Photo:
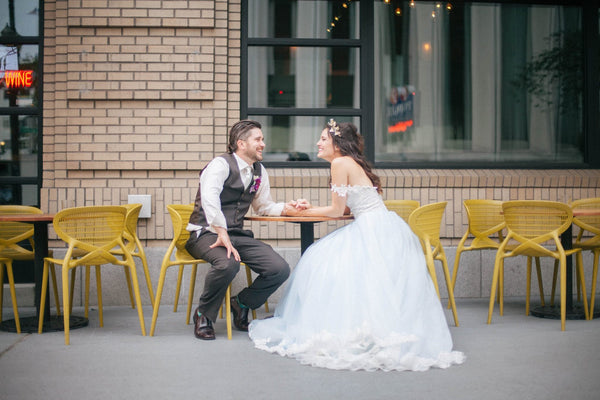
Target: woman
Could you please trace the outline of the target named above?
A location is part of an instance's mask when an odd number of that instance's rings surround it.
[[[332,204],[324,207],[312,207],[306,204],[297,211],[297,215],[314,216],[340,216],[349,209],[356,218],[353,222],[331,233],[309,247],[295,268],[273,318],[251,321],[249,335],[257,348],[298,359],[301,363],[334,369],[365,370],[411,370],[422,371],[434,367],[444,368],[464,362],[464,353],[452,351],[452,341],[443,310],[428,272],[420,242],[402,218],[387,210],[382,200],[380,180],[373,172],[363,153],[363,140],[352,123],[337,124],[333,119],[322,132],[318,145],[318,156],[331,163]]]

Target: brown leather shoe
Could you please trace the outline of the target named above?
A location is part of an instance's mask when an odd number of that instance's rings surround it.
[[[243,331],[248,331],[248,324],[249,326],[248,318],[248,314],[249,308],[243,308],[238,304],[237,296],[230,298],[230,307],[233,314],[233,321],[234,325],[238,330]]]
[[[198,316],[198,307],[194,313],[193,319],[194,325],[194,334],[196,338],[204,340],[215,340],[215,334],[214,329],[210,320],[203,315]]]

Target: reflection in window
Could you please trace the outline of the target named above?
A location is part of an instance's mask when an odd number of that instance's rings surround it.
[[[358,49],[350,48],[304,47],[273,47],[251,46],[248,50],[248,97],[249,107],[281,107],[314,108],[359,107],[359,86]]]
[[[249,0],[248,4],[249,12],[249,38],[299,38],[322,39],[331,38],[354,39],[359,38],[359,23],[358,16],[360,2],[356,0],[352,1],[297,0],[296,0]]]
[[[346,117],[333,115],[326,117],[282,116],[267,116],[251,115],[247,118],[259,121],[262,125],[262,130],[265,137],[265,141],[266,147],[264,153],[264,161],[323,161],[316,158],[317,150],[316,145],[322,131],[324,129],[329,118],[333,118],[338,122],[352,122],[358,127],[360,133],[360,119],[357,117]]]
[[[476,4],[455,3],[451,10],[437,7],[438,3],[419,1],[412,7],[405,1],[400,16],[383,3],[375,3],[375,81],[376,161],[444,161],[448,160],[509,161],[535,160],[573,162],[583,162],[582,93],[582,59],[581,12],[578,7]]]

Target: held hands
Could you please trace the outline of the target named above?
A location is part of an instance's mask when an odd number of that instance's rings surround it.
[[[235,260],[239,262],[241,261],[241,259],[238,252],[232,244],[226,229],[223,227],[213,226],[213,227],[217,233],[218,237],[215,243],[210,246],[211,249],[220,246],[225,247],[227,251],[227,258],[229,259],[232,254],[233,254]]]
[[[302,215],[301,211],[312,207],[310,203],[305,199],[300,199],[288,202],[284,206],[282,213],[282,215],[289,216],[298,216]]]

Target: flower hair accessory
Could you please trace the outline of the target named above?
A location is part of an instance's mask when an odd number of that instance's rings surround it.
[[[339,127],[334,119],[330,119],[328,123],[329,128],[329,132],[332,136],[333,135],[341,137],[341,133]]]
[[[261,181],[261,178],[262,177],[254,175],[256,176],[253,176],[253,180],[250,188],[249,193],[253,193],[257,191],[259,189]]]

